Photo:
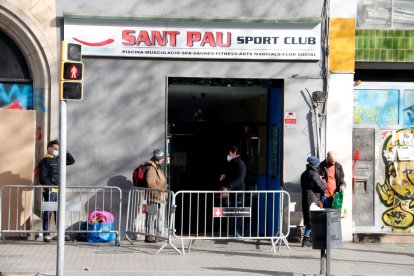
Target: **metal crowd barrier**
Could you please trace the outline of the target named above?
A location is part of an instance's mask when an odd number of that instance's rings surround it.
[[[183,254],[185,255],[184,240],[189,240],[188,251],[189,253],[193,241],[203,239],[213,240],[230,239],[245,239],[260,240],[267,239],[271,241],[272,245],[272,251],[276,254],[276,244],[279,252],[282,242],[290,249],[287,239],[290,229],[290,216],[289,207],[290,197],[288,193],[284,191],[231,191],[227,192],[207,191],[178,191],[174,197],[176,208],[175,220],[176,230],[173,235],[181,241]]]
[[[50,196],[50,191],[58,186],[30,185],[5,185],[0,187],[0,235],[3,240],[7,237],[17,234],[24,237],[28,237],[28,234],[41,235],[45,233],[57,233],[56,227],[50,227],[56,225],[58,206],[57,199]],[[65,233],[76,233],[80,234],[95,233],[115,233],[116,237],[115,244],[120,245],[122,190],[118,187],[106,186],[99,187],[91,186],[66,187],[66,202]],[[88,215],[95,210],[100,210],[109,212],[114,215],[114,229],[96,230],[88,230],[89,226]],[[43,230],[43,221],[44,217],[48,220],[49,230]],[[55,218],[53,221],[52,217],[52,213]],[[47,192],[49,196],[45,195]]]
[[[165,241],[161,248],[155,253],[157,254],[163,250],[168,244],[180,254],[182,253],[172,244],[171,239],[174,229],[174,213],[175,209],[173,203],[174,193],[167,190],[160,190],[134,187],[129,191],[126,230],[126,239],[133,245],[132,239],[133,239],[140,235]]]

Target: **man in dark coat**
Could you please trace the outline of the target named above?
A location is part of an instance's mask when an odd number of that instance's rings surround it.
[[[333,198],[336,192],[340,191],[341,189],[345,189],[346,184],[344,180],[344,174],[342,166],[336,160],[336,153],[330,150],[327,154],[327,158],[319,164],[318,168],[320,174],[326,183],[326,192],[322,195],[321,199],[323,202],[323,208],[332,208]]]
[[[56,139],[48,143],[47,148],[47,153],[44,157],[39,164],[39,170],[40,174],[39,181],[41,185],[52,186],[59,186],[59,143]],[[45,231],[44,236],[44,241],[49,242],[52,240],[49,232],[48,233],[52,212],[44,211],[43,214],[43,231]],[[57,191],[58,193],[58,188],[45,188],[43,192],[43,197],[45,202],[56,202],[58,198]],[[71,165],[76,162],[71,154],[67,151],[67,157],[66,164]],[[55,219],[56,224],[57,213],[53,211]]]
[[[234,146],[230,148],[228,154],[227,159],[229,163],[225,174],[222,174],[219,179],[220,181],[224,181],[225,185],[224,188],[230,191],[245,190],[245,184],[246,170],[246,166],[244,162],[240,157],[239,152],[237,147]]]
[[[310,205],[317,202],[320,198],[320,194],[324,194],[326,187],[324,182],[319,174],[318,168],[319,160],[318,158],[312,156],[307,158],[306,170],[302,173],[301,177],[302,199],[302,209],[304,221],[305,231],[302,246],[308,245],[311,241],[311,235],[310,212]]]
[[[224,192],[229,191],[244,191],[245,189],[246,166],[244,161],[240,157],[238,147],[232,146],[229,150],[227,158],[228,166],[225,174],[222,174],[219,179],[224,185],[219,189]],[[234,219],[230,220],[230,235],[234,236],[239,237],[243,236],[242,218],[237,218],[235,234],[234,231]],[[229,207],[243,207],[243,194],[236,194],[234,193],[229,195]]]

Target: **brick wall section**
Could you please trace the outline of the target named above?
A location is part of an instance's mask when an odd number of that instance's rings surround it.
[[[25,13],[25,15],[29,17],[39,30],[47,41],[53,55],[58,56],[58,52],[56,40],[56,0],[9,0],[9,2],[16,6]]]

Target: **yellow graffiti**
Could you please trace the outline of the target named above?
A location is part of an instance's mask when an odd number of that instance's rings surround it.
[[[383,183],[385,184],[377,183],[377,190],[380,197],[381,203],[382,201],[385,206],[390,207],[394,203],[395,195],[394,197],[394,192],[388,182]]]
[[[405,146],[400,144],[400,139],[392,139],[392,134],[385,139],[383,150],[383,159],[385,167],[385,183],[376,183],[376,190],[380,200],[388,209],[383,213],[382,218],[385,225],[395,230],[403,232],[410,232],[414,225],[414,160],[406,160],[402,161],[394,158],[389,158],[392,157],[392,153],[396,153],[400,147]],[[405,133],[409,134],[413,134],[413,130],[409,129],[404,129],[396,132],[396,138]]]
[[[373,107],[364,108],[366,107],[355,106],[353,114],[354,120],[357,124],[372,123],[387,124],[391,124],[397,121],[397,117],[398,113],[396,107],[385,107],[382,109],[380,109]]]
[[[413,226],[414,222],[414,215],[402,207],[400,201],[400,204],[394,207],[389,209],[385,212],[383,214],[383,218],[382,216],[383,221],[386,225],[395,229],[401,229],[403,230]]]

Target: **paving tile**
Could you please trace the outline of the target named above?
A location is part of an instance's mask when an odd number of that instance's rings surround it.
[[[298,244],[291,244],[291,251],[282,246],[280,253],[272,254],[270,242],[240,241],[197,241],[193,245],[190,253],[183,256],[178,255],[174,250],[168,247],[158,255],[154,255],[159,245],[150,245],[140,242],[131,245],[124,243],[119,247],[108,245],[93,245],[85,243],[67,244],[65,248],[65,275],[173,275],[256,275],[315,275],[319,273],[320,263],[320,251],[302,247]],[[344,243],[343,249],[332,249],[331,272],[335,275],[414,275],[414,246],[409,244],[362,244]],[[47,244],[36,242],[8,242],[0,245],[0,272],[39,272],[39,275],[53,275],[55,271],[56,259],[56,244]]]

